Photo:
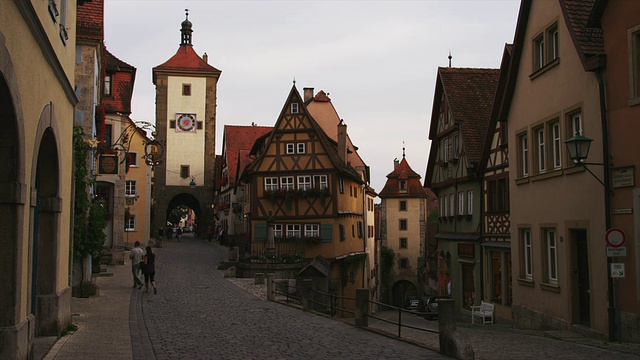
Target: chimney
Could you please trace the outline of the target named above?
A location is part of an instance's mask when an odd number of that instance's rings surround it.
[[[347,134],[347,127],[342,118],[338,125],[337,134],[338,150],[338,154],[341,160],[346,164],[347,162],[347,140],[346,142]]]
[[[304,96],[304,101],[305,103],[314,97],[314,88],[310,88],[307,87],[303,88]]]
[[[396,157],[393,162],[394,162],[394,166],[393,169],[395,170],[399,165],[399,161]]]
[[[206,63],[208,63],[208,56],[206,52],[205,52],[202,57],[203,61]]]

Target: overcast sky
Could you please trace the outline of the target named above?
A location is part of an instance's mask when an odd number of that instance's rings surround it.
[[[339,115],[348,126],[348,132],[363,159],[371,168],[371,184],[377,192],[382,190],[388,174],[393,170],[393,159],[402,157],[403,141],[409,165],[424,178],[429,149],[428,131],[437,68],[448,66],[447,55],[452,52],[452,67],[498,68],[505,43],[512,43],[519,6],[518,0],[395,1],[240,1],[105,0],[105,46],[115,56],[137,68],[131,119],[155,122],[155,89],[151,77],[153,67],[162,64],[176,53],[180,43],[180,29],[187,7],[193,26],[193,47],[199,55],[208,54],[209,64],[222,71],[218,84],[216,153],[221,154],[222,132],[224,125],[274,125],[295,79],[300,94],[305,86],[328,92]]]

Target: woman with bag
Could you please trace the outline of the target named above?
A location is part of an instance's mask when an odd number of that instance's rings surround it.
[[[157,294],[157,290],[155,280],[155,255],[152,251],[152,247],[147,245],[146,250],[146,254],[143,261],[143,267],[142,267],[145,280],[145,293],[149,292],[148,291],[149,283],[150,281],[154,291],[154,294]]]

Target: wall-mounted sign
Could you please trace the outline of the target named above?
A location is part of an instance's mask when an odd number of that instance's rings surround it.
[[[458,244],[458,256],[462,258],[469,258],[473,259],[474,257],[474,244],[464,244],[460,243],[462,244]]]
[[[119,165],[118,156],[110,154],[109,155],[101,154],[99,157],[98,175],[109,175],[118,174],[118,169]]]
[[[633,165],[628,167],[614,168],[612,171],[612,185],[614,188],[625,187],[629,187],[634,186],[634,169]]]

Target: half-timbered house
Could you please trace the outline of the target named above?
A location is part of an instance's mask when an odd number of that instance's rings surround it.
[[[480,209],[481,179],[478,168],[483,148],[484,138],[489,120],[499,72],[499,69],[439,68],[436,83],[429,136],[431,144],[425,179],[425,187],[430,187],[439,198],[439,230],[436,236],[438,243],[438,294],[451,296],[463,309],[468,309],[480,301],[479,291],[481,287],[480,246],[480,227],[482,218]]]
[[[511,303],[512,283],[509,202],[509,191],[508,151],[506,114],[508,110],[510,97],[505,94],[513,45],[506,44],[504,49],[497,88],[484,144],[484,149],[479,166],[479,172],[483,175],[482,230],[483,283],[483,300],[493,302],[496,306],[496,316],[511,320]]]
[[[257,140],[251,152],[255,159],[245,170],[242,180],[249,184],[251,200],[251,250],[253,254],[270,257],[295,256],[309,261],[317,257],[325,258],[331,264],[324,274],[327,291],[338,295],[355,296],[355,289],[365,286],[366,226],[367,198],[365,193],[368,173],[366,166],[357,169],[352,165],[361,162],[347,135],[347,126],[342,120],[335,124],[335,140],[323,130],[307,107],[313,100],[311,96],[305,104],[294,84],[274,127],[273,131]],[[353,307],[353,301],[348,301],[342,306]]]

